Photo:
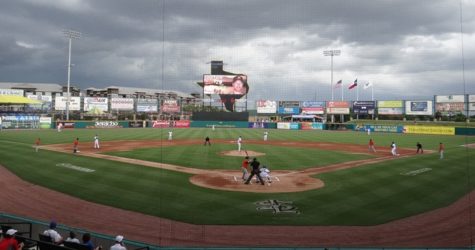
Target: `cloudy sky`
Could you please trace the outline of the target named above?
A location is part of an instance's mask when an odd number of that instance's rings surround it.
[[[438,94],[475,93],[475,0],[294,0],[228,0],[133,0],[0,0],[0,82],[39,82],[65,84],[67,77],[68,42],[62,31],[68,28],[82,32],[81,40],[73,40],[72,67],[72,84],[81,88],[115,86],[155,88],[177,90],[188,92],[202,92],[195,82],[202,79],[202,74],[209,73],[211,60],[223,60],[227,71],[247,74],[250,86],[249,99],[312,100],[331,100],[330,73],[330,58],[323,55],[323,50],[336,49],[341,50],[341,55],[334,58],[334,82],[343,79],[345,100],[356,100],[356,90],[348,91],[347,86],[357,77],[360,85],[367,81],[373,82],[375,99],[426,99]],[[370,91],[359,90],[359,100],[370,99]],[[341,98],[340,89],[335,89],[335,99]]]

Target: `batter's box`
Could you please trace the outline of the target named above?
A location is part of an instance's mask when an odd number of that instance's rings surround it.
[[[273,213],[274,214],[300,214],[300,212],[296,206],[295,205],[294,206],[292,201],[282,201],[271,199],[270,200],[266,200],[257,202],[255,202],[257,212],[258,211],[269,211]]]

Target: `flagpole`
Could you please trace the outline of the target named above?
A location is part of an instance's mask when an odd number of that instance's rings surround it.
[[[356,94],[357,92],[356,101],[360,100],[359,99],[359,87],[360,86],[356,85]]]
[[[343,102],[344,98],[344,92],[343,91],[344,87],[342,85],[341,87],[341,99]]]
[[[375,84],[371,84],[371,91],[372,101],[374,101],[374,86],[373,85]]]

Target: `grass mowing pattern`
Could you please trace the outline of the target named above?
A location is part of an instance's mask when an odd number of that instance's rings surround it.
[[[473,184],[468,182],[468,177],[474,179],[470,157],[474,155],[474,150],[458,147],[466,141],[475,144],[475,138],[452,136],[427,136],[384,134],[374,134],[370,136],[380,145],[388,145],[393,139],[402,147],[408,146],[413,147],[418,140],[428,149],[435,149],[439,141],[446,143],[446,159],[439,161],[436,154],[422,155],[319,175],[326,184],[325,188],[297,193],[273,194],[262,194],[242,193],[212,190],[194,186],[188,182],[189,175],[165,170],[155,169],[97,159],[40,150],[36,155],[31,147],[36,137],[41,137],[44,144],[72,142],[73,138],[80,137],[82,147],[92,145],[93,135],[98,133],[102,140],[125,139],[166,139],[167,130],[155,129],[114,129],[110,130],[71,130],[60,133],[51,130],[45,131],[1,131],[0,136],[0,163],[27,181],[87,200],[112,206],[196,224],[250,224],[273,225],[370,225],[379,224],[448,205],[473,189]],[[270,139],[297,141],[324,141],[353,143],[365,145],[369,137],[363,133],[347,132],[301,131],[284,131],[270,130]],[[245,139],[259,139],[262,135],[263,130],[239,129],[219,129],[213,132],[209,129],[175,129],[174,138],[202,138],[212,133],[212,138],[223,138],[234,139],[241,135]],[[292,200],[302,213],[298,215],[275,215],[264,212],[256,212],[254,202],[267,199]],[[85,173],[59,167],[55,164],[63,162],[70,163],[78,166],[96,169],[94,173]],[[399,173],[420,169],[427,167],[433,170],[416,176],[404,176]],[[164,153],[160,153],[163,159],[167,157]]]
[[[106,154],[124,157],[171,164],[195,168],[206,169],[232,169],[239,170],[243,157],[228,156],[218,155],[221,151],[236,150],[236,145],[214,143],[211,147],[200,145],[167,146],[160,148],[145,148],[126,151],[109,152]],[[246,144],[246,150],[250,150],[267,154],[257,157],[261,164],[266,165],[272,170],[297,170],[306,168],[322,166],[349,161],[372,158],[374,156],[359,154],[349,154],[340,152],[323,150],[308,148],[275,146],[250,144]]]

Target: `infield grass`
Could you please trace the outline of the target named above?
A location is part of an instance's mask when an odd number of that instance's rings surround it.
[[[196,224],[229,224],[290,225],[375,225],[417,214],[449,205],[474,188],[474,150],[459,146],[465,143],[475,143],[475,138],[455,136],[431,136],[388,134],[375,134],[371,135],[378,145],[389,145],[393,139],[401,147],[414,147],[419,140],[426,149],[436,149],[440,141],[446,144],[446,159],[440,161],[437,154],[428,154],[378,163],[316,176],[325,182],[325,188],[295,193],[259,194],[212,190],[192,185],[187,174],[81,156],[41,150],[36,154],[31,146],[37,137],[41,137],[44,144],[61,143],[72,143],[73,138],[80,137],[80,147],[92,146],[92,138],[96,133],[104,140],[129,140],[166,139],[167,129],[114,129],[110,130],[69,130],[59,133],[52,130],[42,131],[1,131],[0,136],[0,164],[27,181],[90,201],[148,214]],[[269,130],[271,140],[339,142],[366,145],[368,138],[363,132],[291,131]],[[211,138],[234,139],[241,135],[245,139],[260,139],[264,130],[240,129],[219,129],[215,131],[208,129],[176,129],[173,138],[182,139],[198,139],[210,134]],[[274,214],[256,210],[256,202],[270,199],[292,201],[301,214]],[[96,170],[90,173],[63,167],[59,162]],[[177,159],[191,162],[192,157],[175,152]],[[430,171],[411,176],[406,173],[430,167]],[[286,161],[304,166],[299,157]],[[171,157],[171,153],[160,153],[163,162]],[[316,163],[326,156],[330,156],[334,152],[324,152]],[[208,161],[203,168],[214,168],[214,164]],[[174,148],[179,151],[184,149]]]

